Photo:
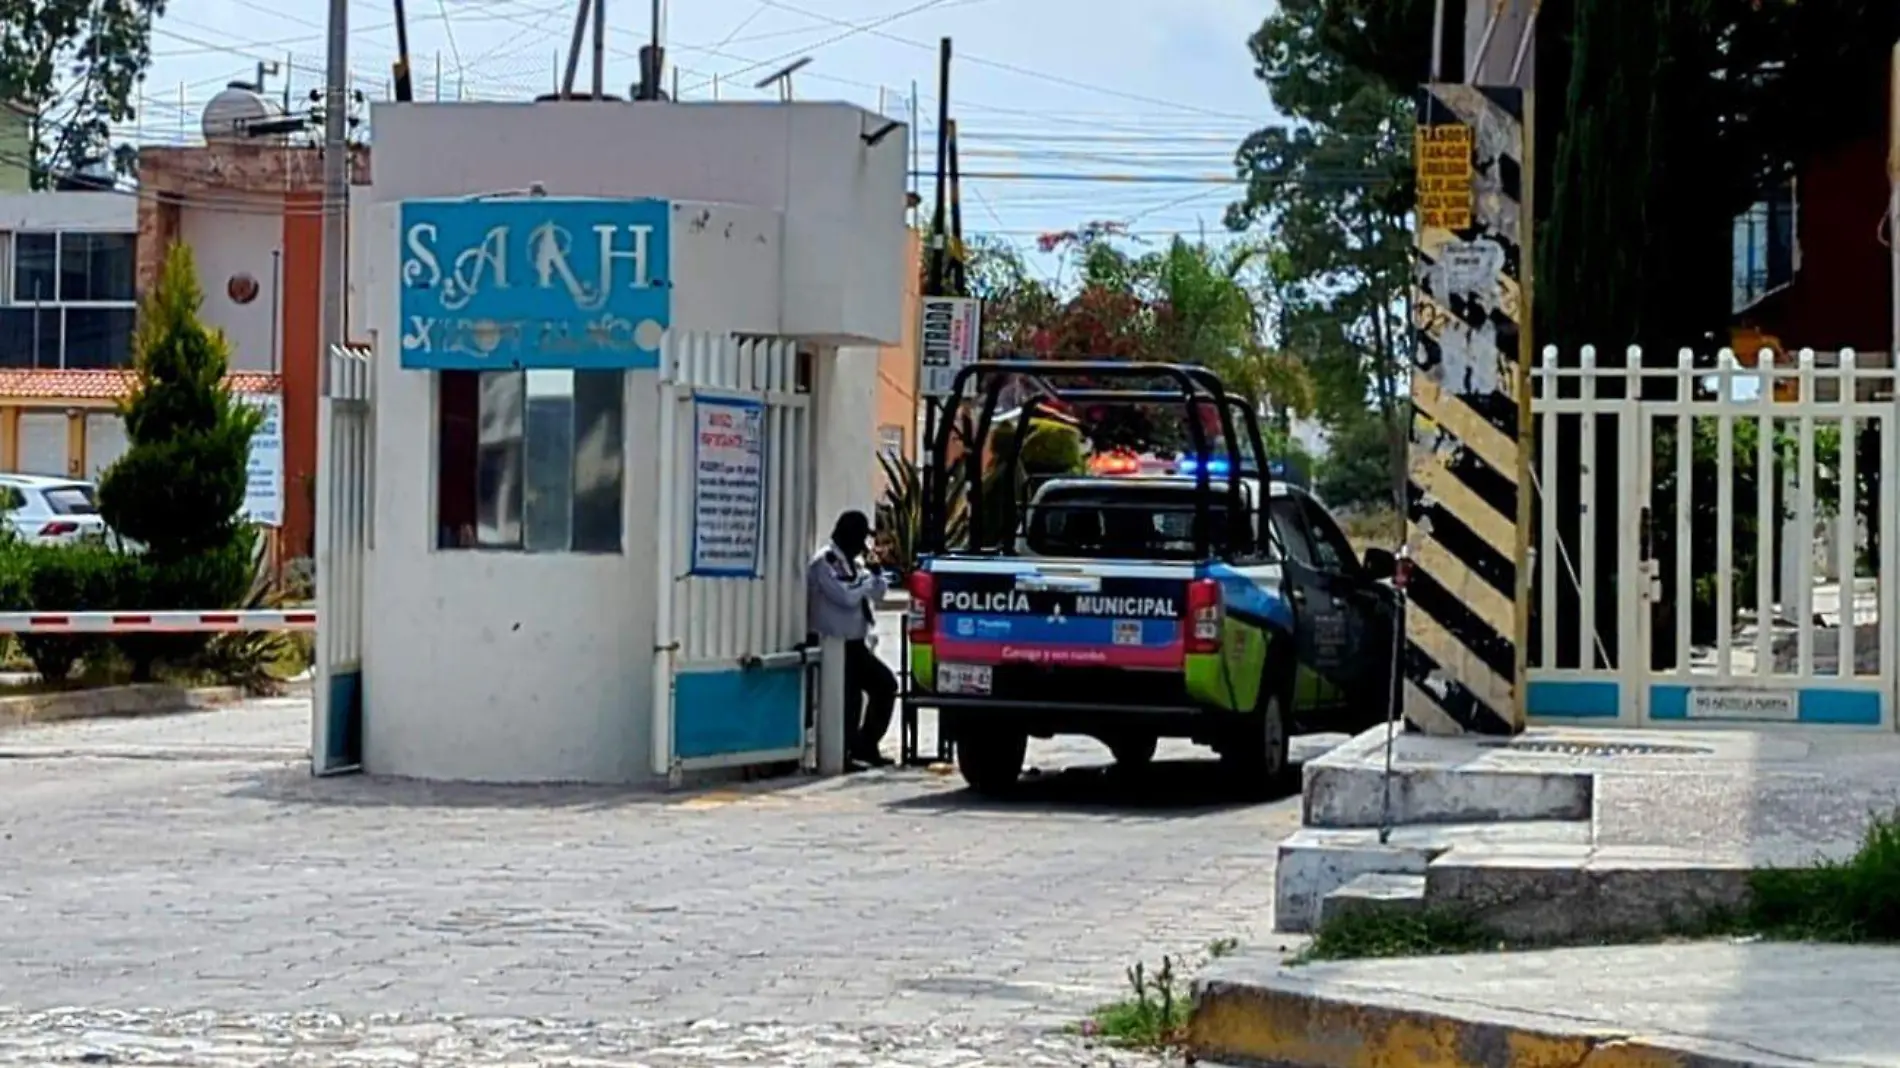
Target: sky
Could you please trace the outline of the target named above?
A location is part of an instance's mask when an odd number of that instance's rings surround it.
[[[1246,40],[1270,8],[1270,0],[700,0],[667,6],[662,36],[683,99],[720,99],[769,99],[754,83],[802,56],[813,61],[793,77],[797,98],[846,100],[908,119],[915,84],[922,171],[934,169],[938,39],[950,35],[956,48],[949,94],[960,137],[965,233],[990,233],[1032,252],[1035,235],[1098,220],[1122,221],[1145,241],[1165,241],[1173,233],[1220,235],[1222,209],[1236,194],[1231,159],[1241,137],[1274,118],[1263,85],[1254,77]],[[327,8],[323,0],[174,0],[154,29],[154,61],[134,134],[148,143],[196,140],[203,103],[233,79],[253,80],[259,61],[278,64],[265,80],[272,96],[289,86],[296,111],[321,82]],[[553,89],[574,20],[574,0],[407,0],[416,98],[525,99]],[[350,62],[356,87],[372,99],[385,99],[395,48],[392,3],[351,0]],[[608,0],[607,85],[622,96],[638,73],[637,49],[649,38],[650,3]],[[1052,257],[1035,256],[1031,266],[1052,277],[1062,269]],[[579,82],[591,82],[591,61],[583,60]]]

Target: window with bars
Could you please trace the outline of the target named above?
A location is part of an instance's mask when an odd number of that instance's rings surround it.
[[[0,288],[0,367],[59,369],[111,368],[129,365],[137,310],[135,284],[136,234],[125,232],[21,232],[11,234],[10,269]]]
[[[1732,311],[1740,312],[1792,282],[1800,266],[1797,222],[1799,204],[1795,179],[1790,179],[1770,190],[1734,221],[1733,236]]]

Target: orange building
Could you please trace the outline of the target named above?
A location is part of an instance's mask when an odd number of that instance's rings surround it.
[[[280,382],[283,401],[283,521],[280,545],[286,559],[313,555],[316,478],[316,423],[320,383],[319,324],[322,278],[322,153],[317,147],[220,135],[207,115],[207,144],[200,146],[152,146],[140,150],[137,284],[141,295],[148,289],[170,244],[179,240],[191,247],[204,295],[202,318],[228,338],[233,374],[274,376]],[[359,184],[368,182],[369,149],[358,147],[351,180]]]
[[[914,460],[919,454],[917,449],[918,419],[919,322],[921,295],[921,276],[914,268],[908,272],[904,295],[902,343],[880,349],[878,366],[877,419],[878,446],[880,453]],[[920,233],[913,229],[908,237],[906,263],[914,265],[922,262],[922,241]],[[876,491],[881,498],[886,486],[881,464],[876,477]]]

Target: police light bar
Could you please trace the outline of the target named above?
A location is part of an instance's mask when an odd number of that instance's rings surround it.
[[[1129,475],[1141,473],[1141,463],[1139,458],[1132,454],[1121,452],[1099,454],[1090,458],[1088,467],[1092,475]]]

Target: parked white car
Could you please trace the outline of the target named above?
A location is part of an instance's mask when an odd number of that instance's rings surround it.
[[[43,476],[16,474],[0,474],[0,508],[4,508],[6,521],[16,535],[29,543],[55,545],[71,544],[90,538],[106,538],[110,533],[97,508],[96,486],[91,482]]]

